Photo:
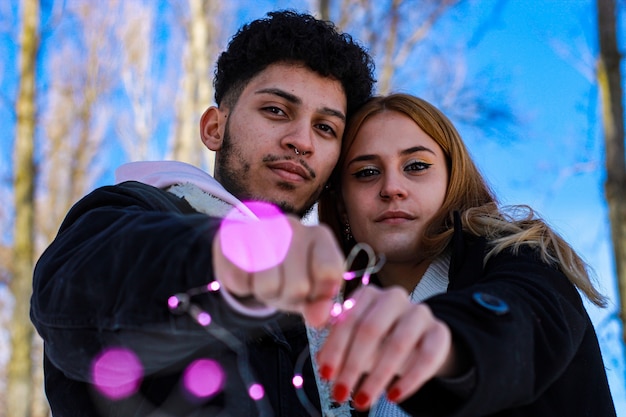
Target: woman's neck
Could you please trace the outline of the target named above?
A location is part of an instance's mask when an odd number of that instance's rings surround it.
[[[387,287],[395,285],[403,287],[409,293],[411,293],[420,281],[430,264],[430,261],[423,260],[415,264],[387,262],[377,274],[380,282],[383,287]]]

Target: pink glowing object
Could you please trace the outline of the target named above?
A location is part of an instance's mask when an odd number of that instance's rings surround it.
[[[343,273],[343,278],[348,281],[354,279],[356,276],[355,272],[351,271],[346,271],[348,272]]]
[[[264,390],[263,386],[257,383],[255,383],[250,386],[248,391],[251,398],[256,401],[261,400],[264,396]]]
[[[198,398],[204,399],[213,396],[222,390],[225,379],[225,374],[219,363],[210,359],[199,359],[190,364],[184,372],[183,379],[185,388],[193,395]]]
[[[175,296],[170,296],[168,299],[168,305],[170,309],[174,309],[178,307],[180,303],[178,298]]]
[[[293,233],[292,229],[285,215],[276,207],[268,203],[258,202],[248,202],[246,204],[254,214],[258,217],[260,221],[243,221],[230,214],[223,220],[220,231],[220,241],[224,255],[233,263],[243,270],[250,272],[256,272],[271,268],[281,263],[284,259],[289,249]]]
[[[97,390],[110,399],[117,400],[131,396],[139,389],[143,376],[143,368],[138,358],[132,351],[122,348],[112,348],[105,351],[95,359],[92,365],[92,380]]]
[[[197,319],[198,323],[203,326],[205,327],[209,325],[211,322],[211,317],[208,313],[204,312],[202,312],[198,315]]]
[[[292,380],[294,387],[298,388],[302,388],[304,381],[302,376],[298,374],[295,374]]]
[[[343,310],[342,305],[339,303],[335,303],[332,308],[330,313],[331,317],[338,317],[341,313]]]
[[[348,310],[354,307],[355,303],[355,300],[353,299],[348,299],[344,301],[343,306],[343,310]]]

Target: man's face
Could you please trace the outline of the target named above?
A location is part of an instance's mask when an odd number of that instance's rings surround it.
[[[280,63],[271,65],[252,79],[243,90],[233,109],[220,109],[223,125],[220,146],[216,149],[215,177],[224,187],[240,199],[268,201],[278,205],[285,211],[302,215],[314,204],[328,179],[338,158],[345,126],[346,98],[341,83],[334,79],[323,77],[304,66]]]

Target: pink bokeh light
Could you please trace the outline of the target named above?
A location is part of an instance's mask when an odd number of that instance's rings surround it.
[[[144,371],[140,361],[136,355],[131,350],[123,348],[112,348],[106,350],[97,357],[92,364],[92,380],[97,390],[107,397],[114,400],[119,400],[131,396],[138,390],[142,380]]]
[[[261,400],[264,396],[264,390],[263,386],[257,383],[255,383],[250,386],[248,391],[251,398],[256,401]]]
[[[331,317],[338,317],[341,313],[343,310],[342,305],[339,303],[335,303],[332,308],[330,313]]]
[[[355,303],[355,300],[351,298],[348,299],[343,302],[343,311],[348,310],[354,307]]]
[[[198,398],[204,399],[215,395],[222,390],[225,380],[225,373],[220,364],[214,360],[208,359],[199,359],[190,364],[185,371],[183,378],[185,388],[193,395]]]
[[[210,314],[209,314],[206,312],[202,312],[198,315],[197,319],[198,323],[203,326],[205,327],[209,325],[210,324],[212,320]]]
[[[293,376],[292,382],[294,386],[294,387],[299,388],[297,389],[302,388],[304,381],[302,375],[297,374]]]
[[[178,307],[180,303],[179,299],[175,296],[170,296],[168,299],[168,305],[170,309],[174,309]]]
[[[292,239],[293,231],[285,215],[274,205],[262,202],[247,202],[246,204],[254,214],[258,217],[260,221],[243,221],[230,214],[221,222],[220,241],[224,255],[233,263],[243,270],[250,272],[256,272],[271,268],[281,263],[287,254]]]

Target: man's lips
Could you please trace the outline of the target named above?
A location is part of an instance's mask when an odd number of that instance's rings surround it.
[[[313,175],[306,169],[302,165],[289,161],[280,161],[269,163],[268,167],[280,176],[288,180],[295,181],[308,181],[312,179]]]
[[[403,211],[399,210],[390,210],[384,212],[378,216],[373,220],[376,222],[383,222],[387,223],[402,222],[408,220],[414,220],[415,216]]]

